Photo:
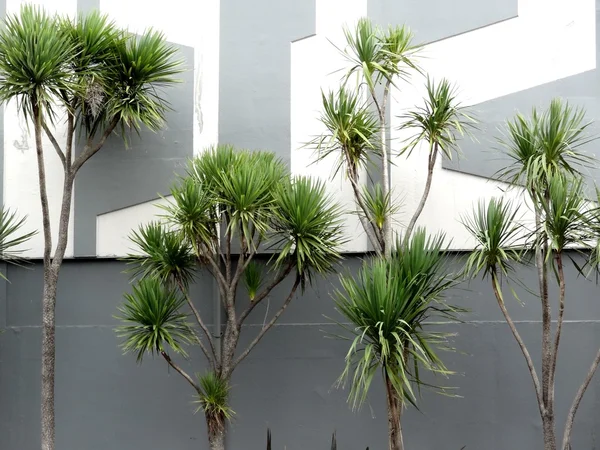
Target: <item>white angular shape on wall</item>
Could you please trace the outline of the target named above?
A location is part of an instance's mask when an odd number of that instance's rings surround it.
[[[98,257],[122,257],[134,252],[135,249],[129,238],[132,232],[138,230],[140,226],[158,219],[158,216],[164,212],[156,205],[165,205],[173,197],[167,197],[164,199],[161,198],[150,201],[107,213],[97,216],[97,222],[96,245]]]

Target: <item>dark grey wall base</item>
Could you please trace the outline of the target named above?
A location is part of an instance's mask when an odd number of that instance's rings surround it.
[[[113,328],[117,322],[112,317],[129,285],[123,263],[109,260],[68,261],[62,270],[57,315],[57,448],[63,450],[190,450],[207,449],[203,416],[193,414],[192,393],[188,386],[159,359],[148,358],[140,368],[131,355],[122,356]],[[369,404],[359,413],[350,412],[345,401],[346,392],[331,387],[342,369],[347,343],[324,338],[324,331],[331,329],[322,315],[334,315],[328,293],[332,286],[326,279],[291,304],[280,325],[270,332],[236,373],[232,395],[236,416],[227,447],[232,450],[263,450],[267,426],[273,428],[274,448],[293,450],[328,448],[331,433],[337,429],[340,450],[386,449],[387,429],[383,392],[377,379]],[[520,353],[500,315],[487,283],[476,281],[452,292],[452,301],[472,309],[465,324],[435,325],[458,333],[454,343],[461,352],[442,355],[457,375],[441,382],[458,387],[459,399],[424,393],[421,414],[411,409],[406,415],[404,426],[407,445],[414,449],[458,450],[464,445],[475,450],[541,449],[541,430],[531,381]],[[10,267],[7,272],[12,282],[0,289],[0,323],[8,329],[0,335],[0,449],[5,450],[39,449],[40,321],[41,265],[35,264],[28,269]],[[600,288],[590,282],[578,280],[568,286],[568,306],[557,386],[557,419],[560,429],[568,406],[600,342]],[[573,449],[595,449],[600,421],[600,376],[594,380],[577,416]],[[537,354],[540,333],[538,302],[521,292],[525,306],[509,303],[523,337]],[[213,321],[211,279],[202,276],[192,292],[209,323]],[[264,308],[260,309],[244,331],[246,343],[263,321]],[[193,350],[190,362],[180,361],[191,372],[204,371],[199,352]],[[345,262],[348,270],[356,270],[360,258],[352,257]],[[522,271],[526,281],[534,281],[532,269]],[[272,296],[271,312],[280,298]],[[568,279],[575,280],[574,270],[568,270]]]

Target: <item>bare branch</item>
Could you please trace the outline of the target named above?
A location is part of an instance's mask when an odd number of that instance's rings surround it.
[[[105,130],[98,142],[94,145],[86,145],[84,150],[75,160],[72,167],[72,172],[74,176],[83,165],[88,160],[101,149],[104,144],[110,135],[114,131],[119,121],[119,117],[112,118],[113,119]]]
[[[187,380],[190,385],[197,391],[195,392],[201,393],[201,389],[188,374],[175,363],[165,351],[161,351],[161,354],[168,364],[180,374],[183,378]]]
[[[588,387],[591,382],[600,363],[600,349],[595,357],[583,383],[578,390],[568,414],[565,429],[562,446],[563,450],[570,450],[570,439],[575,416],[581,401]]]
[[[296,277],[296,279],[288,296],[280,308],[269,322],[265,325],[264,325],[259,333],[255,338],[248,346],[240,355],[235,361],[232,367],[234,368],[244,359],[245,359],[252,350],[258,343],[269,329],[275,324],[278,319],[288,306],[293,298],[297,289],[300,284],[300,277]]]
[[[36,149],[38,165],[38,176],[40,196],[42,210],[44,241],[44,267],[48,270],[51,262],[52,240],[49,208],[46,181],[45,166],[42,139],[42,130],[44,122],[41,109],[38,104],[37,98],[32,98],[33,110],[33,115],[35,122],[35,133]]]
[[[419,203],[406,229],[404,239],[407,243],[416,224],[416,223],[422,212],[425,206],[431,187],[433,177],[433,173],[439,150],[438,143],[436,142],[431,149],[428,161],[428,172],[425,187]]]
[[[348,172],[350,182],[354,193],[355,201],[364,213],[364,216],[359,213],[359,219],[364,230],[371,244],[378,255],[381,255],[383,250],[382,237],[380,232],[373,223],[369,220],[367,208],[363,200],[358,184],[358,176],[355,169],[349,169]]]
[[[199,312],[193,303],[187,291],[185,289],[180,279],[175,279],[179,289],[184,296],[187,302],[195,317],[197,322],[204,333],[209,343],[211,352],[210,354],[200,338],[198,336],[197,341],[200,347],[207,359],[213,366],[216,372],[217,370],[217,357],[213,341],[212,336],[203,321]]]
[[[66,158],[59,144],[50,130],[45,122],[43,122],[42,125],[44,130],[46,134],[53,146],[65,170],[65,172],[67,171]]]
[[[550,403],[554,403],[554,388],[556,371],[562,328],[564,320],[565,302],[565,279],[562,255],[559,251],[554,256],[557,266],[557,271],[559,282],[559,309],[557,321],[557,327],[554,341],[550,374]]]
[[[506,308],[500,286],[499,285],[498,277],[496,268],[494,267],[492,271],[492,287],[497,300],[497,302],[508,325],[526,361],[530,374],[532,378],[541,414],[544,415],[545,409],[545,405],[543,402],[542,392],[538,376],[532,359],[529,352],[516,327],[511,317]]]
[[[74,131],[74,122],[75,118],[73,113],[68,109],[67,126],[67,130],[66,153],[66,165],[69,172],[71,171],[72,162],[72,154]],[[73,110],[73,105],[71,105]]]

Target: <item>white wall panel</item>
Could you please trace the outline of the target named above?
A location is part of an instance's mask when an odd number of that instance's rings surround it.
[[[471,105],[595,68],[595,0],[581,0],[567,1],[521,0],[519,4],[520,17],[431,44],[424,49],[422,66],[434,79],[445,77],[457,84],[461,101],[466,105]],[[471,210],[472,206],[479,198],[502,194],[498,183],[478,177],[442,169],[440,162],[435,169],[434,180],[428,202],[418,223],[432,230],[444,230],[453,241],[453,247],[459,249],[471,248],[473,244],[460,222],[460,216]],[[410,158],[399,158],[392,170],[392,181],[396,189],[404,193],[403,213],[398,216],[405,225],[417,205],[425,184],[427,161],[426,151],[415,151]],[[424,88],[403,86],[400,92],[394,91],[392,105],[392,138],[398,140],[406,138],[408,133],[395,131],[400,123],[396,117],[406,108],[419,103]],[[530,213],[527,220],[532,220]]]

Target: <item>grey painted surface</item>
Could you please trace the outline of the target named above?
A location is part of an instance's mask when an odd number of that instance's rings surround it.
[[[136,365],[132,355],[122,356],[112,327],[117,323],[113,316],[128,285],[123,263],[109,260],[67,261],[61,274],[57,319],[57,448],[65,450],[142,450],[163,449],[179,450],[206,449],[204,418],[193,414],[192,393],[185,382],[170,372],[160,359],[147,358],[141,367]],[[267,425],[273,429],[274,448],[296,450],[327,448],[332,430],[337,430],[339,449],[385,449],[387,430],[382,386],[377,379],[368,405],[358,414],[352,413],[345,403],[345,392],[331,388],[341,370],[348,343],[324,338],[324,332],[333,330],[322,315],[333,315],[330,280],[322,280],[293,302],[277,327],[270,331],[235,373],[232,404],[237,413],[229,438],[229,449],[263,450]],[[488,450],[541,449],[541,427],[529,376],[521,354],[501,316],[487,283],[477,280],[452,292],[451,301],[472,309],[464,324],[434,325],[458,333],[453,343],[462,352],[443,354],[450,368],[460,374],[444,382],[457,388],[462,398],[449,398],[425,392],[421,412],[407,411],[404,424],[406,441],[412,449],[483,449]],[[0,431],[2,450],[19,450],[39,447],[39,395],[41,270],[38,264],[29,269],[10,267],[6,298],[0,285],[0,305],[5,298],[7,331],[0,336]],[[575,277],[575,270],[569,267],[568,306],[557,381],[558,425],[561,429],[566,409],[600,342],[600,287]],[[596,449],[600,417],[600,378],[595,379],[581,407],[574,434],[573,449]],[[539,353],[539,302],[520,292],[525,307],[512,300],[508,305],[534,355]],[[208,322],[212,322],[212,285],[207,277],[200,277],[192,293]],[[249,342],[263,320],[266,304],[257,309],[243,333],[243,344]],[[193,348],[190,361],[180,361],[190,371],[204,371],[200,353]],[[533,269],[529,268],[520,272],[526,281],[533,282]],[[346,268],[354,271],[359,263],[358,258],[348,258]],[[282,296],[272,295],[271,313]]]
[[[561,97],[573,106],[581,107],[586,110],[587,121],[598,121],[600,117],[600,70],[596,69],[528,89],[476,105],[472,108],[472,112],[480,122],[478,131],[474,133],[477,141],[463,140],[461,147],[464,155],[461,159],[450,161],[445,159],[443,164],[445,168],[487,177],[492,177],[497,171],[505,166],[509,160],[504,153],[498,139],[502,137],[505,130],[505,121],[514,117],[517,111],[528,116],[534,106],[539,110],[547,107],[552,98]],[[600,1],[596,0],[596,65],[600,60]],[[583,147],[582,150],[592,155],[599,156],[597,140]],[[586,171],[590,181],[598,181],[600,177],[600,169]],[[599,135],[600,127],[597,123],[589,128],[589,135]]]
[[[90,12],[94,10],[100,9],[100,0],[77,0],[77,8],[79,13],[86,13]]]
[[[184,59],[186,71],[178,77],[184,82],[168,89],[166,96],[173,110],[167,114],[165,128],[156,133],[143,130],[140,137],[132,133],[128,149],[118,136],[112,136],[98,153],[85,164],[78,175],[75,183],[74,206],[74,250],[76,256],[94,256],[96,252],[96,225],[97,215],[156,199],[158,195],[167,193],[174,179],[174,173],[181,171],[187,161],[193,154],[193,81],[194,53],[193,48],[179,45],[181,58]]]
[[[315,0],[280,0],[276,2],[268,0],[221,0],[220,8],[219,142],[252,149],[269,149],[288,162],[290,158],[290,57],[291,42],[315,34],[316,11]]]
[[[315,0],[288,0],[275,2],[263,0],[249,2],[245,0],[221,0],[220,55],[219,141],[247,148],[273,150],[288,163],[290,158],[290,49],[293,41],[313,35],[315,31],[316,9]],[[380,23],[406,23],[417,32],[417,41],[424,42],[440,39],[513,17],[517,15],[517,0],[503,0],[492,4],[471,0],[451,2],[404,0],[400,1],[384,0],[368,0],[368,15]]]
[[[402,24],[408,25],[415,34],[417,42],[430,42],[446,38],[463,33],[511,18],[516,17],[518,12],[518,0],[504,0],[492,2],[484,2],[477,0],[458,0],[450,1],[428,0],[368,0],[368,15],[375,21],[384,26]]]

